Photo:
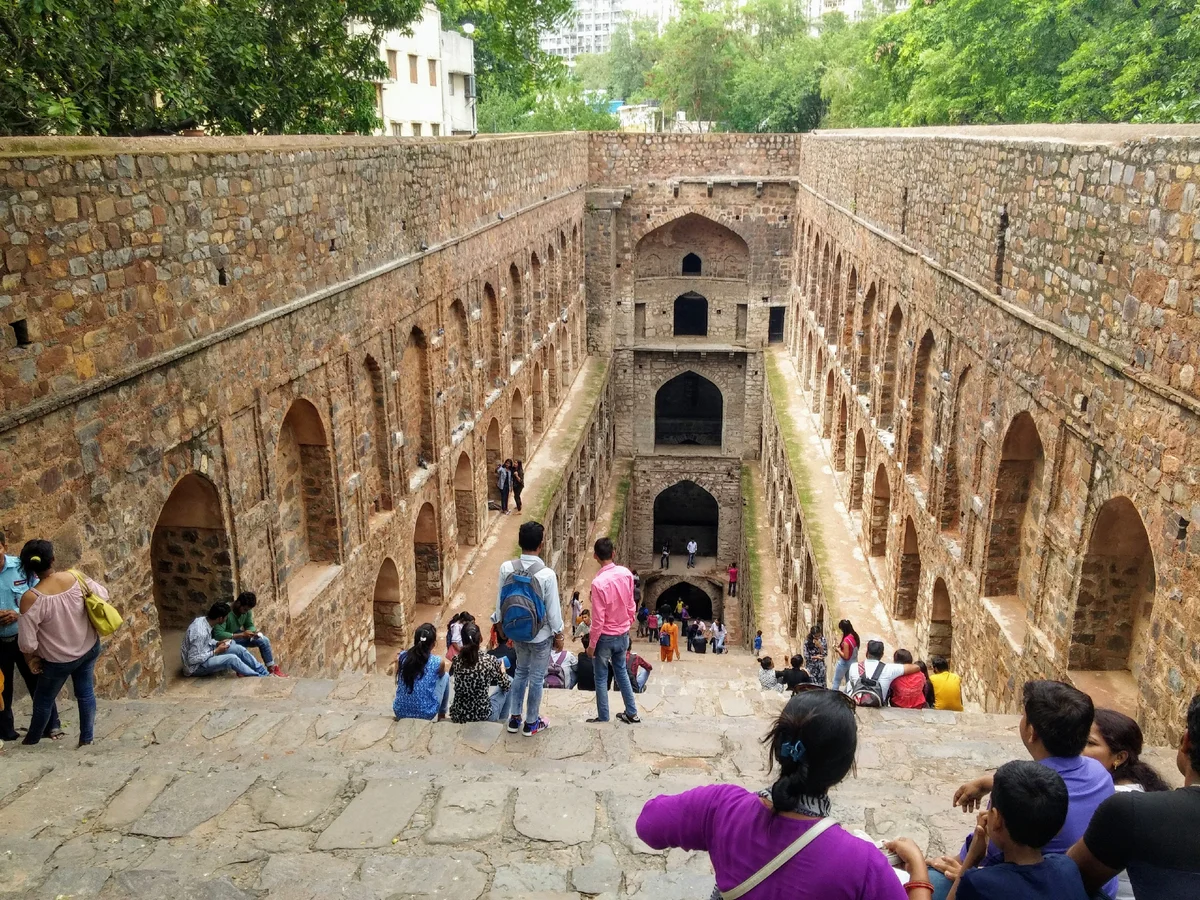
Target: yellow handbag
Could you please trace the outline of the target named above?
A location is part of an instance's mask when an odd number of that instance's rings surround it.
[[[124,621],[116,608],[92,591],[88,585],[83,575],[77,570],[71,568],[70,572],[80,585],[87,615],[94,629],[100,637],[106,637],[114,633]]]

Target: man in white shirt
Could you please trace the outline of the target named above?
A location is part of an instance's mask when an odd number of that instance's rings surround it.
[[[885,663],[881,660],[885,650],[883,642],[878,640],[868,640],[867,645],[866,660],[858,665],[857,675],[852,674],[851,683],[851,693],[858,689],[864,677],[877,681],[883,702],[887,701],[892,681],[898,677],[920,671],[919,665],[913,664]]]
[[[698,543],[693,539],[687,543],[686,547],[688,554],[688,558],[687,567],[695,567],[695,556],[698,549]]]

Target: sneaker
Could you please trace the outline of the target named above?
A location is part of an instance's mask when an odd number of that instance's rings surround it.
[[[522,727],[522,718],[518,715],[509,716],[507,727],[507,732],[515,734],[521,731]]]
[[[640,717],[636,715],[630,716],[623,711],[616,714],[617,719],[627,724],[636,724],[641,723]]]
[[[268,667],[268,670],[270,674],[276,677],[286,678],[288,677],[285,672],[284,674],[278,665],[273,665]]]
[[[535,722],[525,724],[522,732],[524,736],[529,737],[543,731],[549,727],[549,723],[544,718],[540,718]]]

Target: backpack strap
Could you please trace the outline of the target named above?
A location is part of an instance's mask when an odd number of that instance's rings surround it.
[[[737,900],[756,887],[800,852],[809,844],[837,822],[832,818],[827,817],[819,820],[802,835],[751,876],[733,889],[721,893],[722,900]]]

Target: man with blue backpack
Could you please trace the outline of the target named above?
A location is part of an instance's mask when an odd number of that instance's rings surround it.
[[[539,558],[545,534],[541,523],[529,521],[521,525],[517,539],[522,552],[518,559],[504,562],[499,570],[497,606],[491,620],[501,625],[504,633],[512,642],[517,656],[510,691],[510,713],[507,731],[532,736],[549,727],[549,723],[538,715],[554,637],[564,631],[556,573]]]

